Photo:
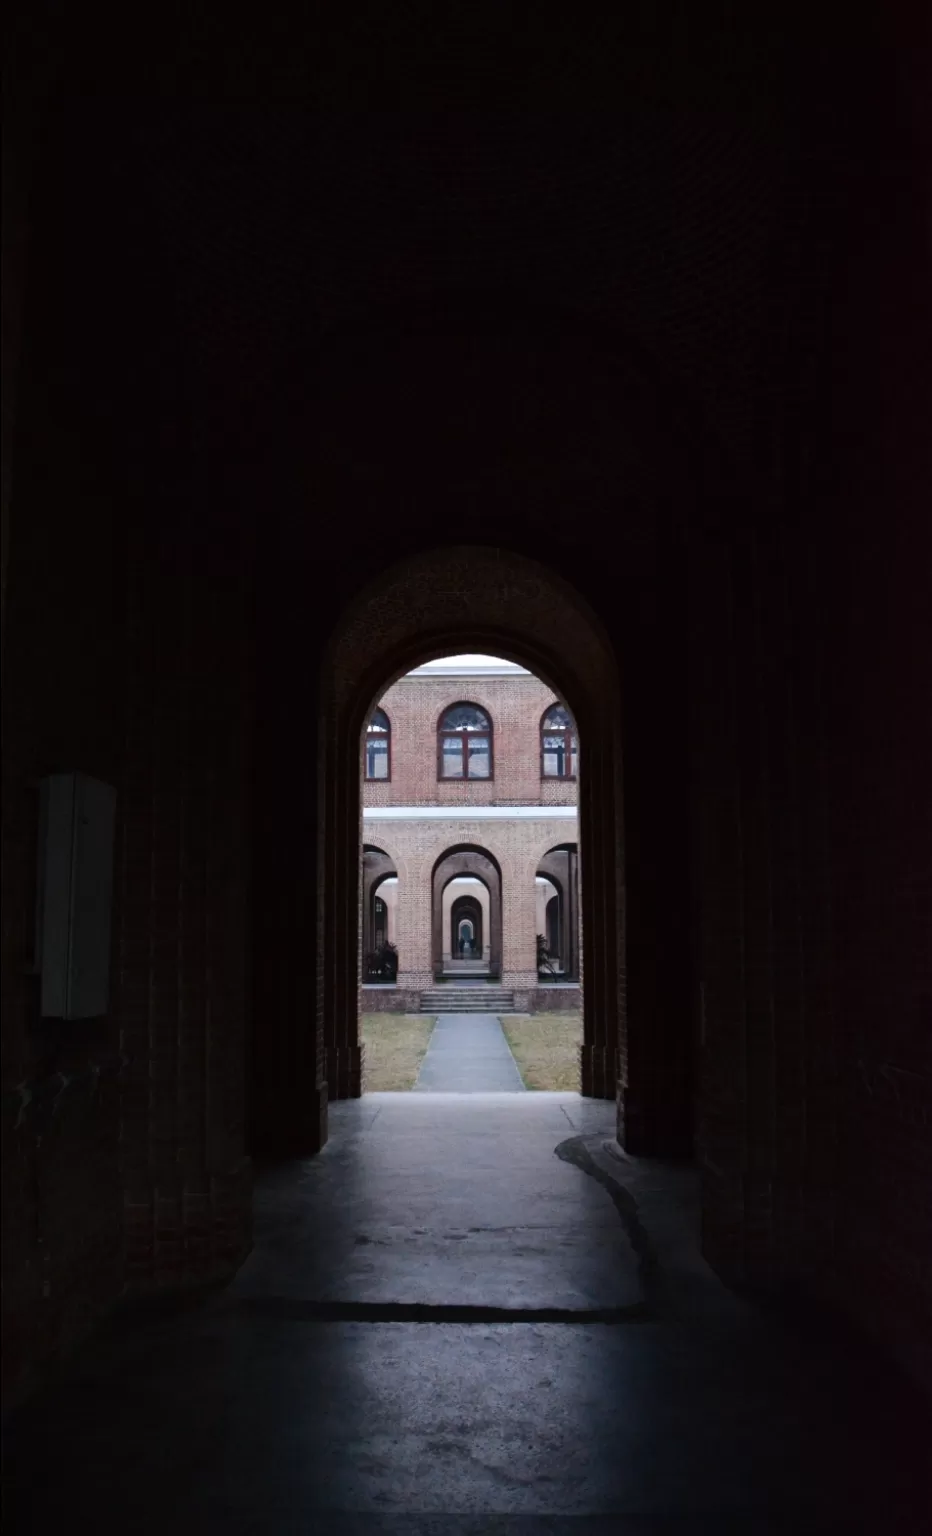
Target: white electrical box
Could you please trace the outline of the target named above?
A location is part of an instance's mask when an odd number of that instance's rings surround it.
[[[36,961],[41,983],[40,1012],[43,1017],[78,1019],[101,1017],[108,1009],[112,915],[113,860],[116,793],[114,787],[79,773],[51,775],[40,782],[40,816],[37,903]]]

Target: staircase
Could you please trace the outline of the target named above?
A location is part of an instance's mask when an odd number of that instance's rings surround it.
[[[514,993],[499,986],[472,983],[472,985],[444,985],[423,991],[420,1001],[420,1012],[429,1014],[456,1013],[477,1013],[506,1014],[514,1012]]]

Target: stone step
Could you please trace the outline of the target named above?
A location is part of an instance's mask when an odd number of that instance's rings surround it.
[[[424,992],[421,996],[420,1011],[426,1013],[508,1013],[514,1011],[514,992],[499,988],[468,988],[444,987]]]
[[[482,998],[506,996],[513,996],[512,990],[497,988],[466,988],[444,987],[433,989],[426,989],[423,995],[439,997],[472,998]]]
[[[459,1016],[474,1015],[478,1017],[493,1015],[497,1017],[514,1014],[516,1010],[512,1004],[499,1004],[482,1008],[474,1007],[455,1008],[448,1005],[422,1005],[419,1011],[423,1014],[433,1016],[449,1015],[453,1014]]]

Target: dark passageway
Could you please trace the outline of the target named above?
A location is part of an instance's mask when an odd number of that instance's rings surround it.
[[[6,25],[4,120],[2,779],[3,1363],[10,1528],[328,1530],[473,1530],[516,1511],[647,1533],[793,1528],[916,1531],[932,1369],[929,1050],[932,731],[928,508],[931,503],[928,70],[923,8],[877,2],[843,16],[762,1],[701,14],[675,0],[513,21],[497,8],[347,5],[244,12],[202,4],[175,16],[15,0]],[[482,878],[482,986],[507,984],[529,1012],[540,981],[528,917],[525,971],[506,953],[516,902],[559,893],[546,933],[581,1001],[580,1094],[555,1100],[528,1087],[491,1100],[478,1034],[470,1093],[366,1097],[361,992],[457,981],[453,930],[390,838],[363,836],[363,762],[371,805],[388,811],[407,748],[386,691],[430,660],[476,652],[540,679],[529,739],[537,805],[553,830]],[[423,856],[488,848],[481,812],[520,811],[506,784],[516,721],[475,698],[476,681],[436,705],[431,793],[456,805],[462,835]],[[388,947],[416,892],[425,912],[423,953]],[[561,820],[578,737],[578,833]]]
[[[25,1484],[34,1528],[53,1530],[76,1508],[132,1532],[249,1530],[419,1533],[484,1531],[489,1512],[521,1519],[490,1528],[534,1533],[860,1531],[920,1525],[929,1483],[919,1464],[931,1418],[919,1401],[844,1338],[770,1318],[723,1287],[697,1254],[695,1173],[686,1167],[628,1161],[612,1151],[613,1107],[572,1094],[463,1094],[373,1094],[334,1107],[332,1140],[316,1160],[267,1172],[257,1186],[255,1250],[231,1286],[181,1313],[126,1316],[76,1361],[64,1387],[24,1413],[7,1449]],[[56,1479],[43,1477],[50,1437],[58,1447]],[[871,1424],[871,1456],[859,1456],[865,1421]]]

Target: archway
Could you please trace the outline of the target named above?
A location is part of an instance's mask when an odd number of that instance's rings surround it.
[[[454,974],[468,967],[494,978],[500,977],[502,968],[502,876],[497,860],[486,850],[477,846],[462,846],[445,850],[435,862],[431,878],[432,922],[432,956],[435,979]],[[453,914],[461,903],[470,908],[477,933],[485,935],[485,944],[477,956],[465,958],[456,952],[455,943],[451,943],[455,922]],[[454,897],[455,885],[465,877],[472,877],[487,893],[484,900],[476,891]],[[484,921],[483,906],[488,908],[487,933]],[[445,905],[449,917],[444,920]]]
[[[379,958],[384,955],[388,945],[395,943],[398,887],[397,869],[391,856],[383,849],[368,843],[363,845],[362,862],[361,940],[362,976],[364,983],[383,982],[390,978]]]
[[[464,960],[472,959],[481,960],[483,956],[484,942],[483,909],[479,899],[470,895],[462,895],[455,898],[452,906],[450,928],[450,954],[453,959]]]
[[[552,885],[554,894],[546,903],[544,932],[551,958],[558,957],[560,976],[567,981],[579,981],[581,973],[579,853],[577,843],[560,844],[547,851],[540,861],[537,873]]]
[[[367,843],[363,846],[362,869],[362,940],[364,953],[374,947],[376,930],[374,905],[377,891],[387,879],[397,878],[397,870],[390,854],[375,845]]]
[[[373,916],[373,928],[374,948],[378,950],[388,944],[397,949],[397,913],[398,881],[396,876],[387,876],[379,885],[375,894]]]
[[[616,664],[610,645],[584,601],[562,578],[537,562],[498,549],[476,546],[435,550],[392,567],[357,597],[334,632],[322,669],[320,699],[318,944],[319,966],[318,1027],[324,1049],[326,1080],[317,1086],[322,1117],[328,1097],[357,1096],[361,1090],[361,1050],[358,1038],[358,1000],[351,914],[358,910],[357,875],[361,817],[358,753],[362,728],[389,683],[434,656],[479,649],[520,663],[542,679],[566,702],[578,726],[582,748],[579,794],[579,863],[585,866],[583,929],[586,936],[582,1091],[590,1096],[617,1098],[623,1116],[628,1085],[624,1071],[624,888],[621,772],[621,700]]]

